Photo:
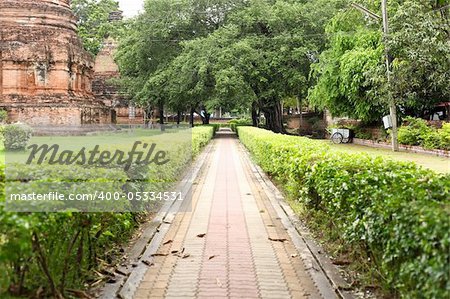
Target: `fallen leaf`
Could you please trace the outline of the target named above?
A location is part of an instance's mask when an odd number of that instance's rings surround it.
[[[268,239],[271,241],[278,242],[284,242],[288,241],[287,239],[283,238],[273,238],[269,237]]]
[[[153,257],[162,256],[168,256],[168,254],[166,253],[155,253],[150,255]]]
[[[124,272],[119,269],[115,269],[115,271],[118,275],[119,274],[123,276],[127,276],[128,274]]]
[[[147,260],[142,260],[142,264],[143,263],[148,266],[152,266],[155,264]]]

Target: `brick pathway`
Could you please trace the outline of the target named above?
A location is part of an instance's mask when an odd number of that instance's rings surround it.
[[[134,299],[151,298],[320,298],[320,295],[281,222],[252,172],[234,136],[229,134],[218,134],[218,138],[213,141],[214,151],[206,164],[206,168],[193,191],[192,212],[179,213],[172,222],[170,228],[153,261],[153,265],[148,269],[135,294]]]

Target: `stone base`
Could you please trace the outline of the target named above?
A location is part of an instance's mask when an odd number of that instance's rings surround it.
[[[20,122],[25,123],[31,126],[78,126],[90,124],[111,124],[111,111],[109,108],[102,106],[66,106],[50,105],[46,106],[38,105],[34,106],[30,105],[18,105],[0,104],[0,109],[5,109],[8,113],[8,122]]]
[[[106,125],[93,125],[71,126],[37,126],[33,126],[33,135],[36,136],[81,136],[90,135],[103,132],[111,132],[120,131],[121,129],[113,125],[109,125],[105,124]]]

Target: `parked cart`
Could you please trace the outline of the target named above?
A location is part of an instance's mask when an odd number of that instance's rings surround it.
[[[352,143],[353,133],[350,129],[342,128],[333,128],[331,131],[331,138],[332,142],[336,144],[345,143]]]

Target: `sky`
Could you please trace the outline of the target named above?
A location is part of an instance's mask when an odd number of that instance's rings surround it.
[[[142,10],[143,8],[143,6],[144,0],[118,0],[121,10],[125,11],[124,12],[124,16],[127,17],[132,17],[138,14],[138,12]]]

